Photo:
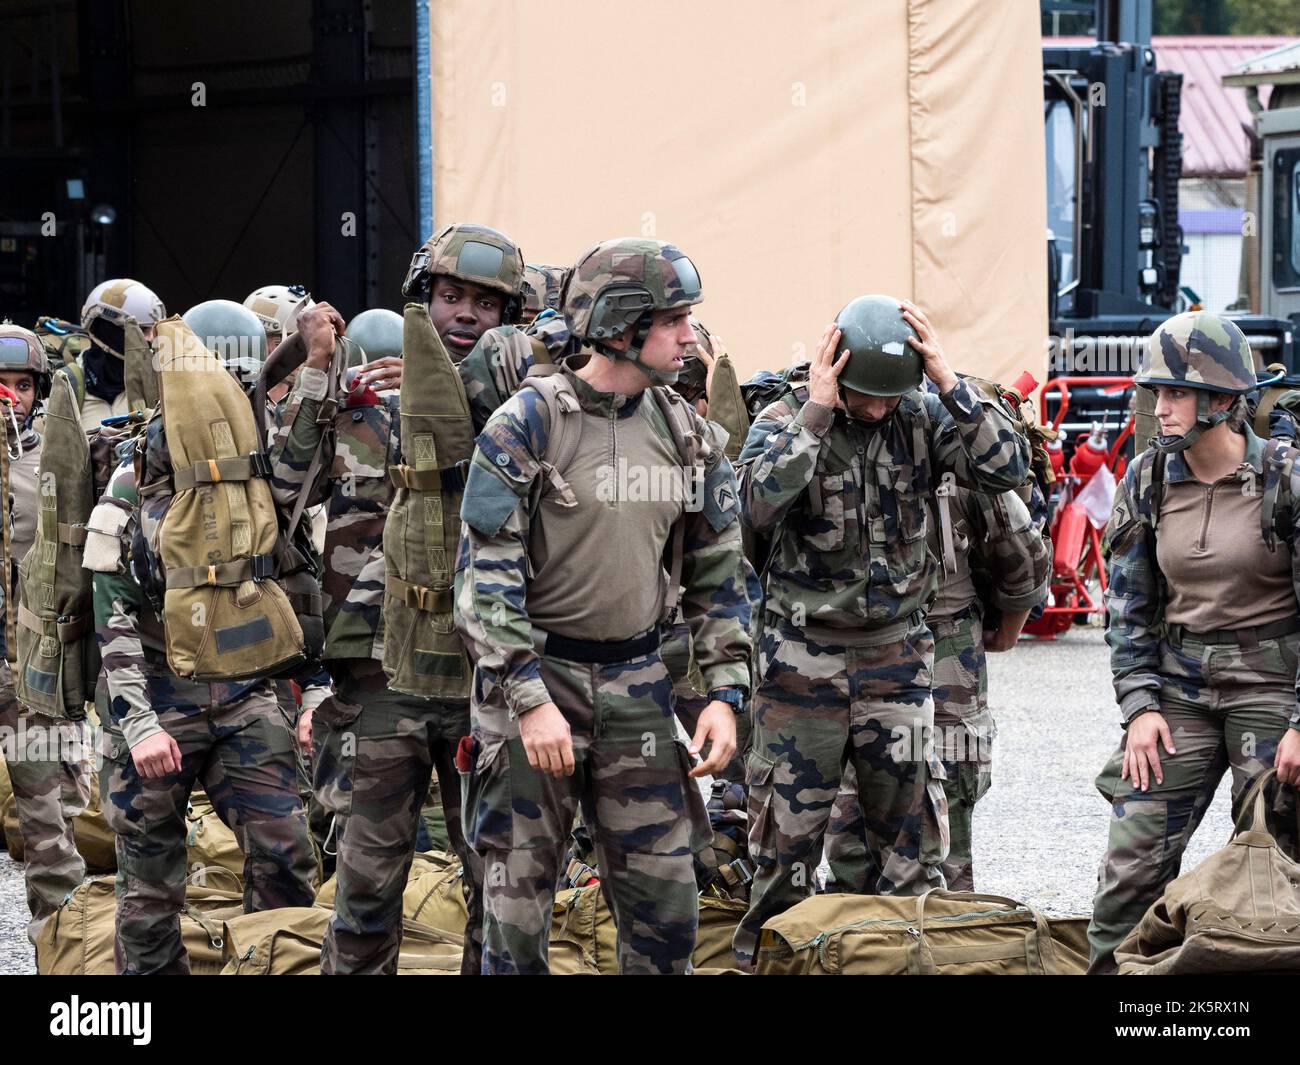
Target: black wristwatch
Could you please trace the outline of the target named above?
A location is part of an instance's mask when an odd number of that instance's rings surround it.
[[[742,689],[735,687],[722,687],[710,691],[709,698],[727,703],[735,713],[739,714],[744,708],[746,700],[746,694]]]

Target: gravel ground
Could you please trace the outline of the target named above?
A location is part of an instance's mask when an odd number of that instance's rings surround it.
[[[1023,641],[1013,653],[990,656],[990,699],[1000,731],[994,745],[993,786],[977,808],[975,823],[975,874],[979,890],[1015,897],[1051,914],[1084,914],[1090,911],[1098,863],[1105,849],[1109,809],[1091,782],[1112,751],[1120,733],[1108,670],[1108,653],[1099,628],[1074,627],[1064,638],[1051,642]],[[24,936],[27,914],[20,867],[0,850],[0,974],[34,973],[33,953]],[[1225,842],[1231,829],[1227,776],[1189,850],[1183,867],[1189,869]]]
[[[1100,628],[1077,626],[1058,641],[1022,641],[1012,653],[990,655],[989,699],[999,728],[993,748],[993,786],[976,808],[973,828],[976,889],[1017,898],[1053,915],[1090,913],[1098,866],[1105,850],[1110,809],[1092,783],[1121,736],[1108,665],[1108,651]],[[1185,856],[1183,869],[1190,869],[1226,842],[1232,828],[1227,774]]]

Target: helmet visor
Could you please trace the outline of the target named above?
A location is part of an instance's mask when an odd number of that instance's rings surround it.
[[[478,241],[466,241],[457,257],[456,272],[462,276],[476,277],[491,281],[497,281],[500,276],[505,254],[502,249]]]
[[[31,356],[31,352],[28,342],[21,337],[9,336],[0,336],[0,368],[16,368],[27,369]]]
[[[698,273],[690,259],[683,255],[671,261],[685,300],[694,302],[699,300],[702,287]]]

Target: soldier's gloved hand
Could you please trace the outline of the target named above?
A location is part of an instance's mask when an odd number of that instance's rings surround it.
[[[175,740],[166,731],[161,731],[146,738],[131,748],[131,755],[137,771],[143,779],[154,779],[178,772],[181,767],[181,753]]]
[[[936,386],[941,394],[947,392],[957,384],[958,379],[945,358],[935,330],[922,310],[909,300],[900,301],[903,311],[903,317],[916,331],[919,336],[907,338],[909,342],[922,357],[925,376]]]
[[[530,765],[557,778],[572,775],[575,769],[575,764],[570,727],[557,706],[552,702],[546,702],[523,712],[519,718],[520,734]]]
[[[835,352],[841,338],[841,332],[832,322],[825,330],[810,365],[809,376],[809,400],[833,409],[840,405],[838,383],[839,374],[850,359],[850,351],[846,348],[837,360]]]
[[[359,369],[358,380],[362,383],[362,387],[367,386],[377,392],[400,388],[402,382],[403,358],[389,356],[365,363]]]
[[[1126,731],[1124,743],[1124,761],[1121,777],[1131,781],[1134,787],[1147,792],[1152,777],[1158,785],[1164,781],[1159,752],[1161,742],[1169,755],[1176,753],[1168,725],[1163,715],[1156,710],[1149,710],[1132,719]]]
[[[736,752],[735,712],[725,701],[713,700],[704,709],[698,718],[696,732],[688,748],[693,755],[699,756],[705,744],[711,741],[710,756],[688,774],[693,778],[720,773]]]
[[[1285,784],[1295,787],[1300,787],[1300,731],[1288,727],[1279,743],[1275,758],[1278,780]]]

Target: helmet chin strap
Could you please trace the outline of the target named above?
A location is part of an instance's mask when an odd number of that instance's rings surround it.
[[[1171,454],[1181,452],[1189,448],[1206,432],[1227,420],[1231,409],[1210,412],[1210,397],[1208,392],[1197,390],[1197,419],[1195,425],[1185,434],[1174,436],[1158,435],[1152,439],[1152,445],[1162,454]]]
[[[680,370],[665,371],[650,367],[641,359],[641,351],[652,324],[652,317],[646,312],[638,321],[628,349],[622,352],[617,352],[616,356],[626,358],[639,368],[654,384],[668,386],[676,384],[680,377]]]

